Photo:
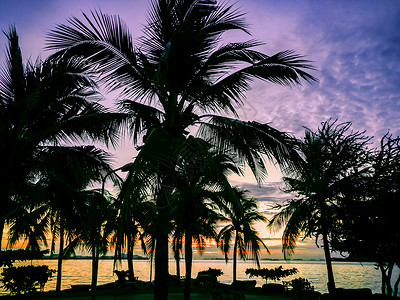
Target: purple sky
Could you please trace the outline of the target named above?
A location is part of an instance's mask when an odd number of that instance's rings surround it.
[[[319,82],[311,85],[305,83],[299,87],[287,88],[261,82],[254,82],[252,91],[248,93],[246,105],[239,110],[242,119],[259,121],[263,123],[270,122],[277,129],[290,132],[299,137],[303,136],[303,125],[315,130],[320,123],[330,118],[352,122],[355,130],[366,130],[366,134],[374,137],[374,144],[390,129],[393,135],[400,135],[400,0],[350,1],[345,0],[327,1],[306,1],[238,0],[236,6],[246,13],[252,37],[266,43],[258,49],[267,54],[271,54],[288,49],[293,49],[298,53],[306,56],[318,70],[312,74],[318,78]],[[118,14],[128,25],[134,38],[141,36],[141,25],[144,24],[148,0],[117,0],[113,1],[99,0],[34,0],[1,0],[0,5],[0,28],[5,31],[11,23],[16,25],[24,57],[34,59],[40,54],[44,59],[49,53],[42,51],[46,34],[56,23],[64,23],[69,16],[81,16],[81,11],[87,12],[91,9],[98,8],[109,14]],[[263,189],[254,190],[254,185],[250,180],[246,186],[254,191],[256,197],[267,202],[281,200],[283,195],[277,193],[277,182],[267,183]],[[118,158],[116,165],[127,163],[134,152],[128,147],[123,147],[117,152]],[[251,38],[242,33],[230,33],[226,38],[227,41],[241,41]],[[5,35],[0,35],[0,65],[4,65]]]

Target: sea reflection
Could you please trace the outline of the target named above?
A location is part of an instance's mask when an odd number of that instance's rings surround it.
[[[375,267],[373,263],[334,262],[334,273],[337,287],[348,288],[369,288],[375,293],[380,293],[380,272]],[[308,279],[312,284],[316,290],[323,293],[327,292],[327,282],[326,267],[324,261],[294,261],[290,262],[280,261],[261,261],[261,268],[273,268],[283,265],[284,268],[297,268],[299,272],[296,274],[286,278],[284,280],[288,281],[294,278],[302,277]],[[66,289],[70,288],[72,284],[90,284],[91,280],[91,260],[85,259],[70,260],[64,260],[63,265],[62,289]],[[232,262],[226,264],[224,260],[194,260],[193,267],[192,277],[196,277],[197,273],[210,267],[220,269],[225,273],[219,277],[219,281],[230,284],[232,281]],[[99,266],[99,273],[98,284],[103,284],[113,282],[118,278],[113,273],[113,268],[114,264],[113,260],[101,260]],[[150,263],[146,260],[135,260],[134,263],[135,275],[141,280],[150,281]],[[247,280],[249,279],[245,273],[246,268],[254,268],[255,264],[250,261],[238,261],[237,276],[238,280]],[[57,260],[35,260],[31,262],[17,263],[13,264],[17,266],[30,264],[37,265],[47,265],[52,269],[57,269]],[[54,290],[56,285],[56,276],[54,275],[46,285],[45,290]],[[175,274],[175,261],[171,260],[169,265],[171,274]],[[119,270],[127,270],[127,264],[124,260],[118,267]],[[265,281],[256,277],[258,287],[265,283]],[[184,263],[183,259],[180,266],[181,270],[181,275],[184,275]],[[400,269],[395,269],[393,278],[397,278]],[[5,294],[5,290],[0,290],[0,293]]]

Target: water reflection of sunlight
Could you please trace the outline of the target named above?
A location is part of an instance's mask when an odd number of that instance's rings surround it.
[[[334,262],[333,266],[337,287],[350,288],[371,288],[374,293],[380,293],[380,272],[375,268],[373,263]],[[281,265],[285,268],[297,268],[299,272],[291,277],[286,278],[285,280],[290,280],[294,278],[301,277],[305,278],[311,281],[317,291],[326,292],[326,267],[324,261],[293,261],[289,262],[281,261],[271,261],[261,260],[261,268],[274,268]],[[62,289],[70,288],[70,284],[90,284],[91,278],[91,260],[85,259],[78,260],[64,260],[63,265],[63,274]],[[232,263],[231,259],[227,264],[223,259],[211,259],[209,260],[194,260],[192,277],[195,277],[199,271],[208,269],[210,267],[220,269],[225,273],[218,279],[222,282],[231,284],[232,278]],[[116,281],[116,277],[113,273],[113,260],[100,260],[99,271],[99,284],[103,284]],[[140,280],[148,281],[150,274],[150,263],[146,260],[134,260],[135,276],[138,276]],[[249,279],[245,273],[245,269],[255,267],[254,261],[238,261],[238,269],[237,274],[239,280],[245,280]],[[36,260],[31,262],[34,265],[47,265],[52,269],[57,269],[57,260]],[[54,275],[50,282],[46,283],[45,290],[55,290],[56,277]],[[175,274],[175,260],[170,260],[169,268],[171,274]],[[126,270],[127,266],[126,260],[122,261],[121,269]],[[180,265],[181,269],[181,274],[184,274],[184,260],[182,260]],[[400,269],[396,268],[393,275],[396,279]],[[256,279],[259,286],[265,282],[261,279]],[[16,267],[24,263],[15,263]],[[25,265],[31,263],[25,261]]]

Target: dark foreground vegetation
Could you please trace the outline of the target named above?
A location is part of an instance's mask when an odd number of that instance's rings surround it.
[[[276,300],[305,299],[305,300],[330,299],[329,294],[322,294],[306,287],[304,284],[296,285],[296,279],[290,285],[274,284],[266,284],[261,287],[255,287],[251,281],[237,281],[235,285],[227,285],[212,281],[206,281],[199,276],[191,280],[191,291],[193,299],[238,299],[259,300],[263,299]],[[151,299],[154,292],[154,286],[151,282],[136,281],[135,288],[132,288],[132,282],[126,282],[122,283],[116,280],[116,282],[98,286],[96,298],[101,300],[116,299],[120,300],[124,299]],[[81,299],[91,299],[92,295],[90,289],[90,285],[74,285],[71,289],[64,290],[59,294],[54,291],[48,292],[39,292],[13,296],[4,296],[1,298],[24,299]],[[389,296],[372,294],[370,289],[337,289],[337,299],[349,300],[354,299],[394,299]],[[170,276],[168,283],[169,289],[169,299],[182,299],[184,292],[184,288],[183,284],[177,285],[174,276]]]
[[[393,267],[399,264],[400,236],[398,222],[400,171],[400,140],[386,133],[378,149],[372,148],[365,133],[352,131],[351,124],[328,120],[315,130],[307,129],[303,139],[298,139],[265,123],[239,120],[239,109],[253,79],[286,86],[315,81],[310,63],[290,50],[269,55],[257,51],[258,41],[221,43],[221,35],[232,30],[248,31],[243,15],[228,3],[209,0],[152,0],[143,35],[135,44],[124,22],[118,17],[96,11],[73,18],[51,30],[47,38],[47,48],[54,52],[43,61],[23,62],[16,29],[12,26],[5,32],[8,39],[7,58],[0,77],[0,169],[7,173],[1,182],[0,242],[5,232],[9,249],[22,240],[28,251],[46,249],[53,255],[58,251],[56,294],[61,295],[62,259],[74,255],[77,249],[84,249],[93,256],[91,295],[96,296],[99,257],[115,248],[115,259],[121,259],[123,250],[127,253],[129,282],[137,289],[132,261],[134,245],[140,244],[155,266],[154,299],[165,300],[174,288],[168,285],[168,251],[172,248],[177,264],[176,281],[180,279],[179,261],[183,253],[185,258],[184,299],[189,299],[193,288],[191,276],[193,242],[203,250],[207,240],[214,239],[226,258],[233,256],[233,283],[240,286],[236,279],[236,259],[254,258],[258,269],[260,250],[266,246],[254,228],[254,222],[268,222],[248,192],[232,186],[227,178],[231,174],[243,175],[247,165],[260,185],[267,177],[266,161],[277,164],[283,172],[286,191],[295,197],[276,208],[280,210],[268,225],[277,228],[284,227],[283,246],[285,257],[289,259],[300,236],[321,239],[327,265],[330,297],[341,298],[341,290],[336,288],[331,262],[331,249],[347,253],[354,259],[375,261],[382,274],[382,294],[397,295],[400,277],[391,285]],[[130,137],[138,155],[121,167],[112,167],[109,153],[93,145],[117,146],[124,135]],[[99,88],[120,93],[114,108],[101,106]],[[19,274],[11,265],[13,261],[24,257],[7,258],[8,252],[0,251],[5,268],[2,279]],[[116,193],[105,190],[106,180],[115,184]],[[127,172],[123,180],[117,171]],[[296,283],[306,286],[306,278]],[[40,287],[45,280],[43,276],[37,283]],[[43,268],[46,277],[53,273]]]

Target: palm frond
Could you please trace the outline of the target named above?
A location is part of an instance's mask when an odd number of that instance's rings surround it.
[[[153,128],[160,126],[164,119],[164,113],[161,111],[153,107],[137,102],[129,100],[123,100],[119,102],[119,108],[128,114],[132,121],[130,123],[129,128],[130,132],[133,137],[134,144],[138,144],[138,137],[148,132]]]
[[[209,142],[221,152],[226,153],[234,153],[240,160],[241,164],[247,163],[251,169],[258,182],[265,180],[267,173],[261,153],[265,155],[270,161],[276,161],[281,167],[284,170],[289,168],[292,169],[296,166],[295,162],[300,158],[294,147],[294,139],[288,135],[277,130],[266,124],[262,124],[255,122],[246,122],[224,117],[216,116],[212,116],[210,121],[206,123],[202,123],[197,134]]]

